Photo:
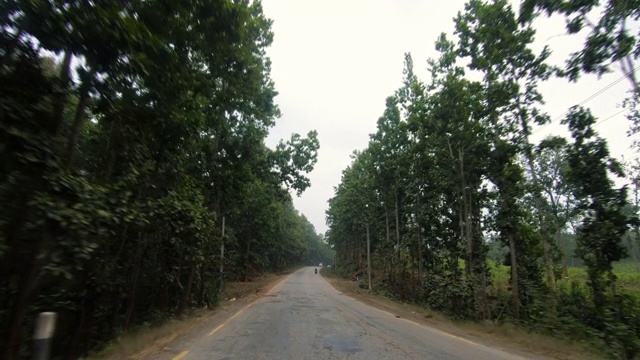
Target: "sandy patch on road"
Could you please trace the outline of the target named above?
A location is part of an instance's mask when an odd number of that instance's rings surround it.
[[[472,322],[455,322],[437,313],[416,305],[398,302],[358,287],[356,282],[346,279],[334,277],[327,273],[327,269],[323,268],[321,274],[337,290],[356,299],[361,302],[393,314],[399,317],[432,327],[452,335],[527,358],[539,359],[595,360],[604,359],[600,357],[595,357],[592,351],[586,345],[570,344],[564,341],[547,336],[528,332],[523,329],[508,325],[495,325],[491,323],[483,324]]]

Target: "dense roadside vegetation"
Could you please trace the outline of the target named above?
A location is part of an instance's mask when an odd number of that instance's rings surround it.
[[[221,281],[221,247],[224,242],[224,278],[232,280],[249,280],[254,274],[324,261],[334,257],[310,223],[294,209],[289,191],[303,192],[310,184],[306,176],[314,167],[319,144],[314,130],[305,137],[295,134],[272,150],[265,145],[265,138],[279,114],[265,50],[272,40],[271,24],[256,1],[189,0],[177,1],[48,1],[10,0],[0,3],[0,291],[0,359],[28,358],[34,317],[40,311],[56,311],[59,317],[53,351],[54,357],[74,360],[139,324],[151,324],[194,307],[215,305]]]
[[[455,19],[455,39],[441,35],[435,44],[440,56],[429,61],[430,79],[423,81],[415,77],[411,55],[405,57],[403,86],[386,100],[386,108],[366,149],[354,152],[352,164],[345,170],[327,211],[328,239],[336,251],[336,271],[345,275],[367,272],[367,236],[370,236],[374,287],[396,298],[417,302],[456,318],[516,323],[534,331],[584,342],[614,358],[632,359],[640,353],[640,295],[619,261],[637,261],[640,230],[638,220],[638,165],[620,162],[610,156],[606,141],[598,136],[595,125],[599,122],[586,107],[571,106],[561,121],[569,130],[570,138],[550,137],[536,144],[530,140],[533,128],[550,123],[538,85],[552,76],[562,76],[573,82],[583,73],[602,73],[621,63],[626,78],[633,84],[629,99],[619,99],[629,107],[631,134],[637,132],[638,119],[636,106],[639,92],[634,70],[640,51],[640,42],[624,25],[638,16],[639,7],[633,2],[603,1],[523,1],[519,17],[505,0],[485,1],[471,0]],[[549,50],[533,51],[535,32],[531,21],[544,12],[568,17],[568,32],[589,31],[584,49],[570,57],[565,68],[557,69],[548,64]],[[601,20],[590,22],[585,16],[600,3]],[[569,266],[573,264],[582,266],[581,271]]]

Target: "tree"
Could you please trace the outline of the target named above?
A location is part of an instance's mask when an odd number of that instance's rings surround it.
[[[575,189],[575,194],[581,210],[585,211],[585,216],[578,230],[578,252],[588,266],[590,282],[594,292],[594,301],[597,307],[603,307],[605,284],[615,293],[615,275],[611,264],[626,256],[625,250],[621,243],[622,238],[633,222],[634,218],[626,216],[623,209],[628,206],[626,186],[616,190],[608,174],[623,176],[622,167],[616,160],[610,157],[606,142],[597,136],[592,127],[596,120],[587,110],[574,106],[563,122],[569,126],[574,142],[570,147],[568,154],[569,169],[567,179]],[[604,274],[607,278],[603,279]]]
[[[458,15],[456,22],[456,32],[459,36],[460,56],[470,58],[470,68],[482,72],[493,96],[504,97],[499,111],[505,122],[504,127],[514,143],[518,145],[524,155],[532,178],[535,206],[544,248],[544,260],[548,285],[553,286],[555,282],[551,254],[549,220],[545,218],[544,203],[537,174],[534,170],[534,162],[533,147],[529,139],[532,123],[542,125],[548,122],[550,118],[538,108],[544,101],[537,89],[538,83],[547,79],[549,75],[549,66],[545,63],[550,53],[546,46],[538,56],[531,49],[535,31],[531,26],[519,26],[514,12],[507,1],[499,0],[489,3],[479,0],[473,0],[466,5],[466,13]]]
[[[313,170],[319,143],[313,130],[306,138],[296,134],[276,149],[269,149],[263,142],[279,113],[265,49],[272,42],[271,21],[264,17],[260,2],[188,1],[177,3],[110,1],[92,2],[48,2],[10,1],[0,5],[0,167],[0,316],[0,357],[10,360],[28,356],[28,340],[22,336],[32,315],[43,309],[58,311],[60,338],[52,352],[58,357],[77,358],[115,338],[120,332],[146,323],[155,323],[196,306],[213,306],[220,291],[217,250],[223,242],[229,247],[229,278],[238,278],[303,263],[309,255],[309,244],[303,240],[305,223],[293,207],[288,190],[302,191],[310,185],[306,174]],[[220,230],[222,216],[227,220],[224,239]],[[57,61],[42,55],[55,53]]]
[[[615,330],[633,328],[624,303],[624,297],[620,297],[612,264],[627,256],[626,250],[622,243],[623,238],[632,225],[638,221],[637,216],[626,211],[629,207],[626,185],[616,189],[609,175],[624,176],[621,164],[610,156],[606,142],[597,136],[592,127],[596,121],[589,111],[579,107],[573,107],[563,122],[569,126],[574,142],[570,146],[568,154],[569,170],[567,180],[575,189],[575,195],[584,216],[577,230],[577,254],[582,258],[588,269],[589,282],[592,292],[594,307],[592,317],[593,325],[612,346],[612,353],[621,358],[632,359],[640,351],[640,347],[636,339],[623,331]]]
[[[640,16],[640,4],[636,1],[607,1],[591,0],[585,1],[567,0],[553,1],[531,0],[523,0],[521,4],[520,17],[520,23],[530,22],[541,12],[545,12],[549,16],[557,12],[567,18],[566,27],[568,34],[576,34],[587,28],[589,33],[582,49],[572,54],[566,64],[566,74],[570,79],[575,81],[581,73],[593,73],[600,75],[611,71],[611,66],[618,62],[624,75],[630,82],[633,90],[637,92],[639,85],[635,73],[637,67],[633,64],[640,56],[640,43],[630,27],[632,22]],[[596,20],[589,19],[593,10],[601,10],[601,17]]]
[[[637,105],[640,99],[640,85],[636,73],[638,69],[637,62],[640,57],[640,37],[634,33],[633,23],[640,17],[640,4],[637,0],[625,1],[614,1],[586,0],[588,1],[568,0],[549,1],[541,0],[522,0],[520,11],[520,23],[530,23],[543,12],[550,16],[557,13],[565,17],[566,21],[566,29],[568,34],[577,34],[586,29],[588,33],[582,49],[571,54],[564,67],[558,74],[566,76],[572,81],[576,81],[582,73],[600,75],[611,72],[614,65],[618,64],[625,78],[631,83],[631,94],[622,104],[630,110],[628,118],[633,125],[631,133],[637,133],[640,123],[640,118]],[[592,16],[595,11],[600,11],[600,17],[595,20]]]
[[[562,234],[565,230],[567,226],[576,216],[577,210],[573,190],[568,184],[566,179],[569,168],[567,160],[567,143],[566,139],[558,137],[547,137],[537,147],[535,151],[535,159],[534,170],[538,175],[539,183],[544,194],[545,206],[553,231],[555,235],[556,244],[560,250],[562,265],[562,273],[564,278],[568,278],[568,266],[567,257],[568,255],[562,240]]]

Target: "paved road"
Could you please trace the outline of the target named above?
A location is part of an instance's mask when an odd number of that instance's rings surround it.
[[[319,275],[314,275],[314,268],[308,267],[293,273],[264,296],[240,311],[222,323],[215,324],[209,332],[194,340],[178,353],[165,354],[159,358],[188,360],[223,359],[227,360],[288,359],[296,360],[313,359],[465,359],[521,359],[523,358],[465,340],[407,320],[398,318],[391,314],[363,304],[337,291]]]

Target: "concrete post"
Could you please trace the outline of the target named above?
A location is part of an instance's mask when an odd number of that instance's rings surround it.
[[[33,352],[32,360],[49,360],[49,356],[53,334],[54,333],[57,316],[56,312],[41,312],[37,317],[34,331]]]

